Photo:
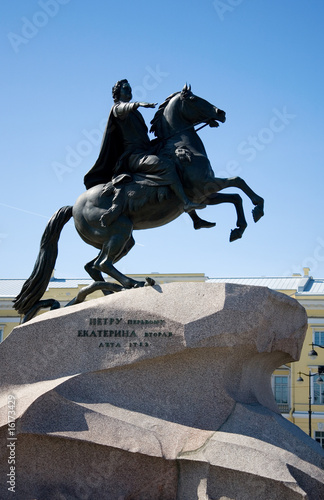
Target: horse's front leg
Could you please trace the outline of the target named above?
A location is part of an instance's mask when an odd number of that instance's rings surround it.
[[[247,226],[243,208],[242,199],[239,194],[233,194],[215,193],[208,196],[205,202],[209,205],[215,205],[223,203],[233,203],[235,207],[237,214],[237,221],[236,223],[237,227],[231,231],[229,240],[231,242],[241,238]]]
[[[241,177],[234,177],[230,178],[219,178],[215,179],[217,183],[218,187],[217,191],[219,191],[226,188],[233,187],[241,189],[251,200],[251,201],[255,206],[252,212],[254,222],[257,222],[264,214],[264,199],[255,193]]]

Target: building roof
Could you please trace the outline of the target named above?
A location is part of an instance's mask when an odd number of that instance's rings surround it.
[[[83,287],[91,284],[93,280],[89,278],[58,278],[52,277],[46,290],[55,289],[76,289],[80,286]],[[154,278],[157,282],[162,281],[206,281],[206,276],[202,273],[190,273],[168,274],[152,273],[148,275]],[[0,298],[13,298],[17,296],[21,290],[23,285],[26,280],[24,279],[0,279]],[[143,275],[130,274],[132,275],[128,275],[135,279],[143,279]],[[110,282],[114,281],[107,276],[106,281]]]
[[[180,277],[186,277],[188,281],[194,281],[194,277],[204,280],[208,283],[232,283],[245,285],[262,286],[275,290],[292,290],[295,294],[310,295],[324,295],[324,279],[315,279],[309,275],[309,270],[305,268],[304,277],[300,274],[286,277],[243,277],[229,278],[225,277],[219,278],[209,278],[201,274],[191,273],[186,275],[182,274],[161,274],[156,273],[151,275],[159,282],[159,278],[164,281],[166,277],[168,281],[178,281]],[[92,283],[92,279],[82,278],[73,278],[61,279],[52,277],[49,283],[47,290],[52,289],[76,289],[80,286],[86,286]],[[26,279],[0,279],[0,298],[13,298],[18,295]],[[138,277],[143,275],[132,275],[132,277]]]
[[[0,279],[0,297],[5,298],[9,298],[16,297],[19,293],[26,279]],[[52,278],[47,289],[56,288],[75,288],[77,289],[80,284],[86,286],[92,283],[92,279],[60,279]]]
[[[294,275],[290,277],[249,277],[227,278],[208,278],[206,282],[213,283],[223,283],[225,282],[246,285],[263,286],[276,290],[294,290],[296,294],[311,295],[324,295],[324,279],[314,279],[310,276]]]

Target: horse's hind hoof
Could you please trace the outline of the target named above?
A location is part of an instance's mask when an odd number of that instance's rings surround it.
[[[149,277],[144,278],[146,279],[146,282],[144,286],[154,286],[155,284],[155,280]]]
[[[145,286],[146,284],[146,282],[139,282],[135,283],[132,287],[133,288],[141,288]]]
[[[263,215],[264,217],[264,213],[263,206],[259,205],[256,205],[252,211],[253,218],[254,222],[258,222]]]
[[[241,238],[243,233],[241,229],[239,228],[235,228],[235,229],[231,231],[229,241],[232,242],[236,240]]]

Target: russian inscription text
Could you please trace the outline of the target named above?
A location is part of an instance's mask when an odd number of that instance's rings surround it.
[[[77,330],[77,337],[90,338],[110,338],[110,340],[114,339],[138,338],[138,342],[122,342],[119,340],[115,342],[100,342],[99,347],[118,348],[135,348],[139,347],[143,348],[151,346],[147,339],[169,338],[173,337],[173,333],[170,331],[153,331],[145,331],[149,325],[151,330],[154,327],[166,327],[164,319],[126,319],[115,317],[98,317],[94,318],[89,318],[89,324],[90,328],[81,329]],[[122,327],[123,325],[126,329],[93,329],[94,326],[117,326]],[[137,326],[137,331],[133,330],[127,329],[128,325]]]

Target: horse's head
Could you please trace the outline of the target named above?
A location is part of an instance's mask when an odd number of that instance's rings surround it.
[[[218,108],[207,101],[193,94],[191,90],[191,86],[186,84],[180,93],[180,97],[182,113],[184,118],[190,123],[196,124],[201,123],[208,123],[212,126],[218,126],[218,122],[224,123],[226,120],[226,115],[224,111]]]
[[[176,132],[178,132],[191,125],[196,125],[200,123],[207,123],[212,127],[217,127],[219,122],[224,123],[226,119],[225,112],[221,110],[207,101],[193,94],[191,90],[191,86],[186,84],[180,92],[175,93],[170,96],[161,104],[152,121],[151,131],[158,137],[165,137]]]

